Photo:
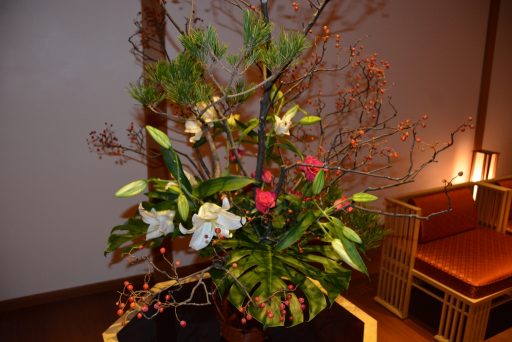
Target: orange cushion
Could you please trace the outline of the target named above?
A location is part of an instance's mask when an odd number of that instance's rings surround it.
[[[503,234],[484,228],[480,228],[430,242],[418,245],[415,268],[472,298],[478,298],[506,288],[512,287],[512,236]]]
[[[472,190],[469,188],[461,188],[450,190],[448,194],[450,198],[452,211],[434,216],[427,220],[421,222],[419,242],[424,243],[476,228],[478,226],[477,221],[477,211],[475,202],[472,197]],[[431,194],[415,197],[409,201],[422,209],[422,216],[426,216],[432,213],[448,210],[449,206],[447,195],[443,192]]]

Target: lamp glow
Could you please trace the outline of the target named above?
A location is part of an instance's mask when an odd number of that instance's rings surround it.
[[[473,150],[473,155],[471,172],[470,181],[475,182],[494,178],[496,176],[496,172],[499,154],[499,152],[497,152],[486,150]]]

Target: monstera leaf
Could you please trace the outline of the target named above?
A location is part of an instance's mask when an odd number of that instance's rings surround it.
[[[274,249],[271,244],[263,244],[252,238],[247,234],[238,234],[236,238],[225,240],[218,240],[220,245],[230,252],[226,262],[228,273],[219,270],[211,272],[213,278],[221,295],[226,296],[231,303],[237,308],[246,308],[249,313],[266,327],[281,326],[292,326],[312,319],[321,311],[333,302],[336,296],[347,289],[351,272],[341,267],[337,256],[328,245],[311,246],[315,253],[302,254],[296,246],[280,250]],[[281,319],[283,307],[286,312],[285,316]]]

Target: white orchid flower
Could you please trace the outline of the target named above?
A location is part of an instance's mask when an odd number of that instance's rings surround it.
[[[189,138],[189,142],[194,143],[200,140],[201,139],[203,130],[202,131],[201,123],[196,120],[197,119],[191,118],[193,119],[188,119],[185,123],[185,133],[189,133],[194,135],[193,136]]]
[[[149,225],[146,236],[146,240],[149,240],[164,236],[174,231],[174,226],[173,222],[175,215],[175,211],[171,210],[156,211],[153,207],[150,211],[145,210],[140,203],[138,209],[143,221],[144,222]]]
[[[224,197],[222,207],[209,202],[204,203],[199,209],[198,213],[193,215],[192,220],[193,226],[189,231],[180,224],[179,230],[184,234],[193,234],[191,241],[189,246],[195,250],[199,250],[207,246],[215,235],[229,239],[231,230],[235,230],[243,226],[246,222],[246,218],[234,214],[228,211],[230,207],[228,199]]]
[[[289,129],[290,129],[292,124],[293,124],[292,120],[295,116],[299,107],[296,105],[291,108],[284,114],[282,118],[281,119],[278,115],[274,116],[275,120],[275,124],[274,129],[276,135],[290,135]]]

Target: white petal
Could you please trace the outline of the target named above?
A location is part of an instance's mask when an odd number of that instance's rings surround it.
[[[188,234],[192,234],[194,232],[194,228],[193,228],[189,230],[185,228],[182,224],[181,222],[179,225],[179,229],[182,234],[186,235]]]
[[[275,126],[274,128],[276,135],[289,135],[289,129],[291,125],[291,121],[287,121],[278,117],[279,116],[275,116]]]
[[[195,250],[199,250],[207,246],[210,242],[213,237],[213,232],[212,223],[210,222],[204,222],[194,233],[191,239],[189,246]]]
[[[193,119],[188,119],[185,123],[185,132],[195,134],[199,132],[202,132],[202,129],[200,124],[197,120]]]
[[[289,122],[291,125],[291,121],[295,116],[299,107],[297,106],[299,105],[296,105],[292,107],[283,115],[283,121]]]
[[[200,208],[198,212],[198,216],[202,219],[206,221],[209,220],[215,220],[219,214],[222,210],[222,208],[215,204],[209,202],[205,202]]]
[[[151,212],[149,212],[143,208],[142,204],[139,204],[138,210],[140,215],[141,215],[143,222],[147,223],[148,224],[155,224],[159,222],[156,219],[156,213],[153,208]]]
[[[225,195],[222,200],[222,209],[228,210],[230,209],[230,205],[229,200]]]
[[[158,229],[158,226],[149,226],[147,232],[146,236],[146,240],[156,239],[157,238],[161,236],[162,236],[162,232]]]
[[[189,138],[189,142],[194,143],[200,140],[202,136],[202,132],[199,132],[197,133],[193,136]]]
[[[163,235],[166,235],[173,232],[174,231],[174,227],[173,220],[168,219],[168,217],[160,216],[160,225],[159,230],[161,231]]]
[[[191,234],[195,232],[199,227],[203,225],[205,221],[200,218],[197,214],[194,214],[192,217],[192,221],[193,227],[190,229],[185,228],[180,222],[179,227],[179,229],[182,234]]]
[[[230,236],[230,231],[227,229],[225,229],[219,226],[218,228],[220,228],[220,233],[219,231],[218,235],[223,237],[225,238],[229,238]]]
[[[246,219],[234,214],[227,211],[223,211],[218,217],[216,221],[217,225],[222,228],[230,230],[238,229],[244,225],[246,221]]]

